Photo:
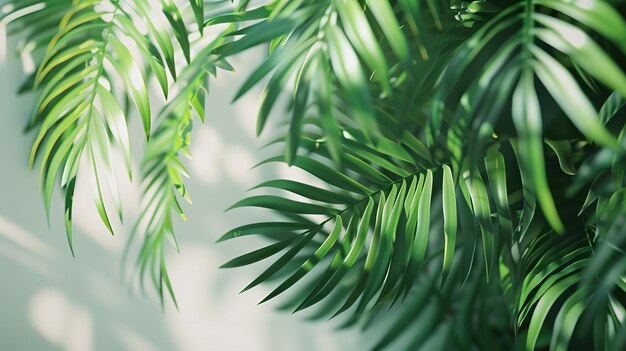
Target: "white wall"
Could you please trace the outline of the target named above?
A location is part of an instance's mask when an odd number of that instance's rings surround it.
[[[208,103],[206,126],[196,125],[193,134],[193,160],[188,164],[193,177],[188,185],[195,204],[186,207],[189,222],[177,224],[177,233],[182,249],[180,255],[170,251],[169,267],[180,305],[180,312],[168,307],[162,312],[157,299],[130,293],[129,287],[120,282],[119,263],[127,231],[136,215],[139,202],[137,191],[138,184],[122,183],[128,223],[113,237],[107,234],[93,207],[88,184],[79,184],[75,210],[75,248],[78,256],[72,259],[67,246],[62,222],[63,212],[60,198],[54,198],[50,228],[46,223],[40,192],[37,171],[28,171],[26,161],[33,134],[23,134],[22,130],[34,104],[35,96],[16,96],[15,92],[23,77],[20,63],[9,50],[8,60],[0,65],[0,350],[261,350],[356,350],[358,335],[355,331],[336,332],[330,324],[305,322],[304,316],[278,312],[268,305],[255,305],[271,287],[263,286],[241,295],[237,294],[264,266],[224,271],[217,268],[221,263],[252,248],[254,243],[246,240],[214,245],[215,240],[226,230],[261,216],[254,209],[224,214],[223,210],[243,196],[246,189],[261,180],[276,174],[278,170],[269,169],[249,171],[250,167],[261,159],[262,155],[256,151],[261,142],[254,138],[255,113],[259,90],[255,91],[233,106],[228,103],[245,75],[257,62],[258,53],[246,56],[235,62],[240,71],[234,74],[225,74],[213,85]]]

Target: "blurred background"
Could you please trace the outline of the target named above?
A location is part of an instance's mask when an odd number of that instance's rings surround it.
[[[245,240],[214,244],[225,231],[259,218],[265,214],[248,209],[224,213],[224,209],[243,197],[247,189],[263,180],[291,170],[267,167],[250,170],[252,166],[269,154],[267,150],[257,151],[272,136],[271,130],[261,141],[255,138],[256,103],[261,91],[255,90],[232,106],[230,102],[236,90],[261,56],[260,52],[249,52],[232,63],[240,71],[221,75],[220,79],[212,81],[205,125],[195,124],[192,136],[192,160],[186,161],[192,177],[187,183],[194,202],[192,206],[186,206],[187,222],[177,221],[177,234],[182,253],[169,250],[169,269],[180,308],[178,312],[168,300],[164,311],[154,294],[144,296],[121,280],[120,260],[128,232],[140,206],[139,181],[131,184],[124,176],[119,179],[127,224],[117,225],[116,236],[110,236],[102,224],[93,205],[89,183],[78,184],[74,216],[74,244],[77,258],[72,258],[65,238],[62,201],[56,193],[48,225],[39,186],[38,169],[28,170],[27,159],[33,136],[22,131],[34,105],[36,95],[17,96],[16,91],[25,78],[23,62],[10,50],[16,43],[9,38],[7,57],[0,61],[0,104],[2,119],[0,136],[0,350],[273,350],[361,350],[359,330],[338,331],[333,323],[306,321],[306,315],[276,311],[276,305],[256,305],[270,290],[270,286],[261,286],[243,294],[237,294],[264,266],[230,270],[217,269],[222,263],[255,247],[255,241]],[[137,163],[143,145],[134,144]],[[136,164],[134,174],[139,175]]]

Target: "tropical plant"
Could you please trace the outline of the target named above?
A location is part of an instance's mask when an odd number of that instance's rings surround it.
[[[120,150],[129,170],[128,105],[135,105],[148,138],[142,169],[146,204],[134,232],[142,239],[137,260],[140,277],[149,276],[163,298],[164,286],[174,298],[165,263],[165,239],[175,244],[172,213],[184,216],[178,199],[189,199],[182,177],[189,175],[179,157],[187,154],[194,114],[203,120],[207,78],[221,69],[231,69],[228,58],[257,45],[269,45],[267,55],[236,94],[235,100],[266,80],[256,121],[259,135],[281,96],[287,100],[288,117],[272,143],[282,150],[260,164],[284,163],[310,173],[315,183],[281,178],[264,182],[231,208],[258,207],[272,210],[281,219],[241,225],[220,237],[219,242],[256,234],[268,241],[268,245],[228,261],[223,267],[239,267],[277,256],[244,290],[269,281],[279,281],[263,302],[288,294],[282,307],[294,311],[317,308],[310,318],[344,318],[344,326],[393,320],[373,348],[440,349],[572,349],[626,349],[626,239],[626,112],[626,2],[619,0],[491,0],[474,2],[430,0],[273,0],[250,4],[246,1],[161,0],[157,7],[145,0],[23,0],[6,2],[1,22],[22,37],[21,53],[41,52],[37,69],[21,90],[37,90],[41,96],[27,127],[37,131],[29,163],[39,162],[45,203],[49,204],[58,174],[66,201],[65,212],[70,249],[72,201],[79,163],[86,162],[90,170],[97,208],[107,228],[111,229],[103,194],[108,189],[116,200],[110,149]],[[155,113],[144,81],[155,78],[167,100],[160,113]],[[222,31],[215,36],[207,35],[214,27]]]

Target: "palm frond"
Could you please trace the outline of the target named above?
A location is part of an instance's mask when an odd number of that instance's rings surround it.
[[[142,244],[136,259],[142,286],[146,270],[150,270],[152,281],[160,296],[163,304],[163,284],[165,284],[171,298],[177,304],[165,263],[164,245],[167,240],[179,251],[174,231],[172,212],[178,214],[182,219],[187,220],[178,198],[181,198],[191,204],[191,198],[184,184],[184,178],[190,177],[179,156],[190,156],[188,148],[195,113],[202,122],[205,116],[204,105],[207,90],[206,83],[206,71],[212,69],[213,62],[207,60],[199,68],[201,73],[195,72],[191,76],[196,78],[190,82],[185,79],[189,69],[183,72],[182,77],[187,86],[172,100],[168,104],[162,113],[148,143],[141,168],[142,170],[144,202],[140,216],[126,245],[126,257],[138,232],[141,232]]]
[[[65,221],[68,242],[73,255],[72,224],[73,197],[81,163],[85,163],[90,176],[97,210],[107,229],[113,234],[105,193],[107,189],[121,221],[122,215],[114,172],[113,153],[119,150],[130,178],[132,167],[131,145],[127,122],[131,112],[119,100],[132,101],[141,119],[146,139],[151,135],[152,109],[147,86],[150,77],[155,76],[165,97],[176,77],[175,46],[171,37],[175,37],[184,57],[189,60],[190,51],[187,31],[178,7],[170,1],[163,2],[163,8],[155,9],[147,0],[131,1],[79,1],[37,1],[9,3],[11,25],[20,25],[14,31],[26,31],[25,46],[30,51],[41,49],[45,52],[29,85],[40,93],[34,112],[28,124],[29,129],[38,129],[29,160],[31,168],[38,160],[41,165],[41,179],[45,205],[48,213],[57,177],[61,175],[61,185],[65,200]],[[40,24],[34,21],[38,16],[48,18]],[[147,253],[157,255],[157,251]]]
[[[144,196],[142,210],[126,245],[124,257],[125,261],[139,233],[141,243],[138,251],[136,267],[142,287],[146,276],[150,278],[163,303],[164,285],[173,302],[177,305],[176,299],[166,266],[165,246],[168,240],[178,252],[179,248],[174,231],[173,213],[187,221],[179,199],[191,204],[191,197],[185,185],[184,179],[190,176],[181,159],[182,156],[191,157],[188,147],[191,140],[194,115],[203,123],[205,116],[205,100],[209,90],[209,75],[216,76],[218,68],[232,70],[230,64],[220,57],[212,54],[213,50],[226,40],[225,36],[236,28],[231,26],[204,46],[182,71],[179,77],[179,83],[173,86],[178,91],[167,102],[160,113],[144,154],[141,170],[144,184],[142,191]]]
[[[420,268],[433,258],[426,255],[431,229],[431,212],[439,214],[445,210],[445,221],[439,215],[436,224],[446,226],[446,262],[441,267],[447,273],[450,267],[455,247],[457,212],[454,179],[447,165],[439,166],[423,159],[420,154],[411,149],[411,144],[421,153],[421,142],[407,134],[407,144],[379,143],[378,147],[359,143],[349,137],[342,141],[342,153],[346,169],[343,173],[326,166],[332,159],[326,143],[320,137],[301,139],[301,145],[309,152],[294,159],[293,164],[329,185],[327,189],[288,180],[274,180],[260,184],[258,188],[278,188],[299,196],[304,200],[293,200],[271,195],[252,196],[237,203],[232,208],[255,206],[274,210],[289,221],[281,222],[274,238],[276,243],[226,263],[227,268],[256,262],[286,250],[280,258],[243,290],[250,289],[275,275],[292,259],[303,262],[297,270],[262,301],[267,301],[289,289],[318,265],[324,264],[328,266],[320,276],[312,280],[313,288],[305,289],[299,297],[295,310],[305,309],[323,300],[346,280],[357,280],[354,289],[344,297],[344,304],[335,307],[335,315],[344,312],[361,298],[354,315],[359,316],[368,309],[371,302],[373,306],[394,302],[408,294]],[[433,194],[439,194],[442,187],[445,194],[443,207],[433,208]],[[225,234],[221,240],[242,236],[241,227]],[[256,224],[249,231],[277,225],[269,222]],[[279,156],[263,162],[286,162],[285,157]],[[355,140],[366,140],[365,135],[350,131],[359,136]],[[309,215],[323,216],[317,221]],[[352,136],[348,130],[345,135]]]

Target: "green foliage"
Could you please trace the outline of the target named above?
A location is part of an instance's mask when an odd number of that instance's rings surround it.
[[[135,232],[142,234],[137,266],[142,277],[147,269],[162,297],[163,285],[173,295],[165,263],[164,241],[175,243],[172,213],[185,217],[179,199],[190,200],[182,178],[188,175],[179,157],[187,154],[194,113],[203,120],[207,76],[229,67],[228,58],[258,45],[269,45],[268,54],[237,92],[235,100],[265,81],[257,121],[257,133],[263,132],[281,95],[287,98],[288,116],[274,143],[284,150],[260,164],[285,163],[311,174],[314,184],[281,178],[264,182],[231,208],[256,207],[272,210],[280,219],[242,225],[221,236],[221,241],[259,234],[269,244],[225,263],[223,267],[240,267],[276,257],[244,290],[270,281],[278,282],[262,303],[286,294],[282,307],[292,311],[313,310],[311,318],[343,318],[345,327],[360,323],[366,327],[380,320],[394,320],[372,348],[429,349],[564,349],[573,348],[622,350],[626,345],[625,307],[626,157],[624,100],[626,96],[626,5],[623,1],[583,0],[392,1],[386,0],[271,0],[248,6],[248,2],[161,1],[162,21],[155,21],[144,1],[38,1],[11,1],[9,28],[22,34],[29,50],[45,49],[38,69],[24,89],[37,88],[41,96],[28,127],[38,129],[30,161],[41,163],[44,199],[48,204],[59,173],[64,194],[70,244],[72,198],[80,161],[90,167],[96,205],[106,226],[111,229],[102,189],[116,190],[110,162],[111,148],[119,149],[130,170],[129,136],[126,125],[129,113],[118,101],[123,98],[133,103],[149,139],[141,168],[146,202]],[[143,82],[154,76],[168,100],[156,119]],[[212,42],[189,34],[227,26]],[[38,15],[47,19],[33,24]]]
[[[112,161],[114,152],[120,152],[128,175],[132,178],[131,140],[128,125],[132,104],[139,115],[148,142],[141,171],[145,201],[128,246],[134,241],[137,231],[142,233],[137,265],[142,280],[147,269],[162,299],[164,284],[174,299],[164,259],[164,242],[169,239],[177,249],[170,212],[184,216],[177,196],[189,200],[182,178],[188,174],[178,157],[188,153],[193,111],[204,121],[204,99],[208,74],[215,74],[217,67],[229,68],[229,64],[217,57],[209,58],[214,48],[225,40],[221,37],[209,43],[202,42],[198,60],[191,62],[190,32],[181,8],[170,0],[161,2],[162,8],[155,8],[150,1],[49,0],[45,1],[8,1],[3,7],[7,12],[3,20],[12,32],[24,32],[23,55],[33,53],[35,57],[42,56],[37,69],[27,81],[22,90],[36,90],[41,94],[26,128],[37,130],[29,161],[31,168],[38,161],[41,166],[41,186],[46,207],[48,212],[57,177],[61,174],[61,185],[65,203],[65,219],[68,242],[73,255],[72,234],[72,217],[74,190],[81,162],[86,165],[93,191],[96,208],[107,229],[113,234],[108,198],[122,221],[122,213]],[[154,113],[154,102],[150,101],[147,85],[151,77],[156,80],[167,103],[159,114]],[[181,62],[174,57],[180,51],[188,64],[180,73]],[[221,12],[225,2],[217,2],[205,8]],[[199,3],[189,4],[198,17]],[[47,21],[37,22],[45,16]],[[175,84],[182,79],[181,87]]]

